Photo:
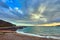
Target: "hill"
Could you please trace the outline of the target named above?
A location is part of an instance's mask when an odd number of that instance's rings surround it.
[[[17,26],[13,24],[2,20],[0,20],[0,27],[4,27],[13,26]]]

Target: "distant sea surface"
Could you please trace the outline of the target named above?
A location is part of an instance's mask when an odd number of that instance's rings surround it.
[[[60,35],[60,26],[55,26],[51,27],[53,26],[47,27],[43,26],[37,27],[39,26],[35,27],[35,26],[30,27],[30,26],[23,29],[19,29],[16,31],[21,32],[22,32],[34,34],[43,35]]]

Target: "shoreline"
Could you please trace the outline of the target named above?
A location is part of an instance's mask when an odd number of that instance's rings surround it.
[[[8,31],[6,30],[4,31],[4,30],[2,31],[1,29],[0,32],[5,32],[5,34],[0,35],[0,40],[57,40],[57,39],[51,39],[51,38],[46,39],[48,38],[34,37],[34,36],[27,36],[27,35],[23,35],[23,34],[16,33],[15,31],[9,31],[9,30]],[[8,31],[9,31],[9,32]]]

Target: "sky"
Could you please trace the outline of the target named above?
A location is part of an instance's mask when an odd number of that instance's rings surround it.
[[[39,24],[51,22],[60,22],[60,0],[0,0],[0,20],[8,21],[9,22],[17,25],[28,24],[28,25],[33,24]]]

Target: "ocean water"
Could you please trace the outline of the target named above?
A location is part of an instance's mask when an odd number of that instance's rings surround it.
[[[41,26],[40,27],[36,26],[38,27],[34,26],[29,27],[31,26],[27,27],[23,29],[19,29],[16,31],[21,32],[28,33],[40,35],[60,35],[60,26],[54,26],[52,27],[50,26],[51,27]]]

